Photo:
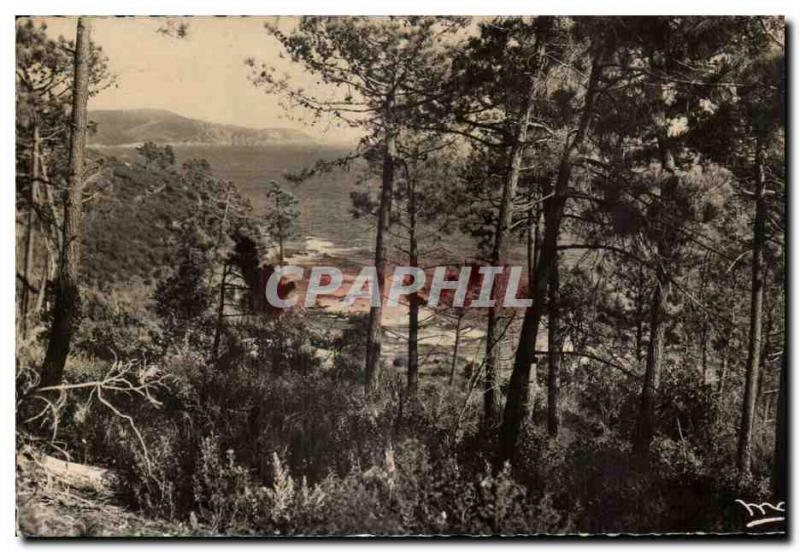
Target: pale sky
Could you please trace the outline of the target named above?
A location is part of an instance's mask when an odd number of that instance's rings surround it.
[[[165,109],[185,116],[217,123],[225,123],[257,128],[278,127],[298,129],[325,140],[352,140],[356,135],[352,129],[332,128],[323,121],[312,127],[287,117],[276,98],[255,87],[248,79],[249,71],[244,62],[247,57],[270,63],[309,90],[316,88],[313,77],[303,73],[289,60],[279,58],[280,46],[264,29],[264,23],[277,18],[253,17],[195,17],[189,18],[99,17],[92,19],[92,41],[103,48],[108,57],[110,72],[117,76],[117,86],[104,90],[90,100],[89,109],[115,109],[154,108]],[[46,21],[50,36],[62,35],[74,39],[76,18],[37,18],[36,22]],[[167,23],[167,19],[189,23],[188,37],[181,39],[166,36],[156,31]],[[281,17],[278,24],[286,31],[296,23],[293,17]]]

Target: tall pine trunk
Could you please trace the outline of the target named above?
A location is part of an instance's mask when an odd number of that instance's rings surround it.
[[[407,370],[407,390],[409,398],[416,398],[418,385],[418,344],[419,322],[419,296],[417,292],[412,292],[409,296],[409,324]],[[409,265],[417,268],[419,264],[418,255],[418,248],[416,230],[416,197],[414,183],[407,177],[408,195],[409,227]]]
[[[74,69],[68,183],[64,196],[63,241],[56,280],[55,301],[48,346],[42,369],[41,385],[44,387],[61,384],[64,367],[70,348],[72,338],[79,322],[80,299],[78,285],[82,215],[81,197],[83,188],[84,154],[86,140],[90,45],[90,23],[86,17],[79,17],[77,25],[74,60]]]
[[[733,332],[724,349],[721,365],[717,378],[717,384],[716,393],[718,406],[723,401],[726,381],[731,358],[735,352],[735,346]],[[735,301],[731,301],[730,312],[729,316],[731,329],[737,327],[736,305]],[[734,271],[731,276],[731,297],[737,297],[738,283]]]
[[[645,279],[643,275],[643,267],[639,266],[639,276],[637,280],[636,301],[636,332],[635,339],[636,361],[637,366],[640,366],[642,361],[642,354],[644,339],[644,322],[646,298],[646,290]]]
[[[560,162],[553,196],[546,200],[544,208],[544,234],[535,273],[530,292],[533,304],[526,309],[514,360],[500,432],[500,445],[498,458],[501,462],[513,460],[522,423],[525,418],[528,406],[531,365],[535,362],[535,346],[546,297],[549,277],[557,255],[557,245],[568,186],[571,176],[575,152],[582,148],[594,110],[594,102],[602,72],[601,61],[604,55],[599,53],[593,61],[583,109],[576,133],[573,139],[565,145]]]
[[[516,195],[526,144],[528,131],[539,84],[538,79],[534,78],[531,83],[529,94],[521,113],[511,150],[509,173],[503,185],[490,260],[491,266],[497,267],[504,266],[507,254],[507,239],[513,216],[513,202]],[[483,398],[484,411],[483,416],[484,427],[491,428],[497,425],[500,408],[500,398],[498,392],[498,361],[501,336],[499,329],[499,305],[488,307]],[[496,302],[498,293],[498,278],[494,279],[491,296]]]
[[[539,206],[533,204],[534,198],[532,183],[529,190],[528,200],[531,204],[528,209],[527,232],[527,255],[528,287],[530,287],[536,268],[539,244],[539,225],[540,213]]]
[[[664,354],[665,320],[666,303],[670,284],[666,275],[660,272],[654,287],[650,311],[649,332],[649,341],[646,355],[645,372],[640,398],[639,409],[633,440],[633,449],[636,454],[645,454],[649,449],[655,426],[655,408]]]
[[[375,262],[379,300],[378,305],[371,306],[369,314],[366,351],[365,380],[365,394],[370,397],[376,389],[380,378],[382,329],[382,319],[386,266],[386,245],[385,241],[390,227],[390,215],[394,178],[394,167],[396,152],[396,132],[389,112],[390,106],[385,117],[386,130],[385,128],[382,180],[376,233]]]
[[[765,240],[766,207],[765,196],[765,178],[762,143],[757,138],[755,160],[755,218],[753,232],[752,270],[751,281],[751,302],[748,352],[741,421],[738,435],[737,468],[743,474],[749,473],[751,468],[751,458],[752,438],[756,401],[762,331],[763,303],[764,289],[763,252]]]
[[[787,490],[786,486],[787,480],[787,441],[788,437],[787,430],[787,388],[787,380],[785,356],[782,355],[781,360],[777,409],[776,417],[775,438],[772,479],[773,495],[775,501],[785,501],[787,497]]]
[[[650,308],[649,331],[649,338],[642,389],[640,396],[639,408],[632,440],[634,454],[641,456],[647,454],[655,429],[655,414],[662,369],[664,361],[664,346],[667,316],[667,302],[671,287],[671,280],[667,269],[674,261],[675,247],[674,236],[665,223],[659,230],[656,248],[658,261],[656,271],[656,281]],[[670,175],[661,181],[660,188],[661,211],[668,209],[678,187],[681,183],[681,177],[670,149],[663,133],[659,133],[658,140],[662,169]]]
[[[768,376],[767,369],[768,360],[771,353],[771,336],[774,321],[773,310],[769,304],[769,289],[765,288],[763,300],[766,306],[766,324],[763,328],[759,365],[759,374],[757,386],[756,405],[756,410],[754,424],[757,427],[759,423],[758,416],[758,408],[762,410],[761,423],[766,425],[768,419],[770,402],[768,398],[767,388],[766,390]]]

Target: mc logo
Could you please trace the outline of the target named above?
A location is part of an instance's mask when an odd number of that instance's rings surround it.
[[[785,520],[785,502],[782,501],[775,505],[765,502],[759,504],[751,503],[747,503],[740,499],[737,499],[736,502],[742,505],[747,511],[751,519],[745,527],[749,528],[769,523],[775,523]]]

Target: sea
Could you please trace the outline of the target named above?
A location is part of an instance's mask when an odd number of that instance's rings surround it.
[[[369,220],[355,221],[351,211],[351,192],[377,186],[377,181],[363,178],[363,167],[356,163],[347,168],[338,167],[330,171],[318,174],[301,183],[291,182],[286,176],[314,166],[319,160],[331,161],[345,157],[351,151],[343,147],[312,144],[253,146],[173,145],[178,166],[189,159],[204,158],[209,162],[214,173],[218,178],[231,181],[253,206],[253,215],[257,217],[266,211],[266,191],[273,180],[298,198],[300,215],[297,224],[295,242],[310,237],[324,238],[339,248],[367,247],[374,242],[374,226]],[[135,160],[136,152],[133,146],[105,146],[95,148],[106,155],[129,161]]]

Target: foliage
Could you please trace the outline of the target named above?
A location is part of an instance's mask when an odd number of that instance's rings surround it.
[[[284,248],[286,243],[295,233],[293,227],[299,215],[297,198],[280,187],[276,182],[272,180],[266,193],[268,210],[265,216],[266,228],[272,240],[278,243],[280,257],[279,261],[282,265],[284,258]]]
[[[146,168],[153,166],[162,170],[169,168],[175,164],[175,155],[172,146],[168,144],[161,146],[153,142],[149,141],[137,146],[136,151],[143,161]]]

